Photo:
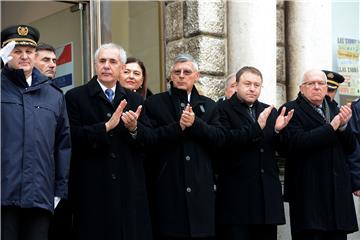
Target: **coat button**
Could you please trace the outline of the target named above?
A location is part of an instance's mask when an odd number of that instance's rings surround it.
[[[110,153],[111,158],[116,158],[116,154],[114,153]]]
[[[187,156],[185,157],[186,161],[190,161],[191,157],[190,159],[190,156]]]
[[[116,174],[111,174],[111,178],[114,180],[118,179],[117,178]]]
[[[263,147],[262,149],[261,147],[260,152],[263,153],[264,151]]]
[[[112,115],[111,113],[107,113],[106,116],[110,118]]]
[[[265,172],[264,169],[261,169],[261,173],[263,174]]]
[[[181,103],[180,105],[182,108],[186,108],[184,107],[186,106],[185,103]]]
[[[190,187],[187,187],[186,190],[189,194],[191,191],[192,191]]]

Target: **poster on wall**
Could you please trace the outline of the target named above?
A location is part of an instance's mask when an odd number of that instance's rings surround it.
[[[351,99],[356,98],[360,96],[360,80],[359,69],[360,41],[356,39],[344,38],[337,38],[337,45],[338,47],[336,57],[337,55],[337,71],[344,76],[345,82],[340,86],[339,91],[340,97],[344,99]]]
[[[55,49],[56,50],[57,62],[57,67],[56,76],[54,80],[59,87],[64,91],[64,93],[68,90],[74,87],[73,75],[74,71],[73,56],[73,43],[71,42]]]

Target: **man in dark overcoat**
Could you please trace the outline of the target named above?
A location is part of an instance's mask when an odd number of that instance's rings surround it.
[[[213,151],[217,144],[221,143],[224,137],[223,130],[220,124],[216,103],[212,100],[199,94],[194,85],[199,78],[199,71],[198,66],[194,59],[188,54],[180,54],[175,58],[175,62],[171,69],[171,86],[168,91],[151,96],[145,102],[145,111],[153,127],[151,136],[148,141],[149,146],[154,154],[150,157],[153,167],[153,175],[155,179],[151,188],[154,196],[153,207],[155,231],[157,239],[207,239],[213,237],[215,233],[215,199],[214,176],[212,167]]]
[[[151,240],[151,232],[142,156],[142,148],[136,141],[138,119],[141,110],[142,100],[141,96],[121,87],[117,80],[126,60],[126,53],[121,47],[113,43],[109,43],[101,46],[95,53],[95,63],[96,75],[86,84],[68,91],[66,97],[70,122],[72,139],[74,145],[70,173],[70,199],[73,204],[76,239],[93,240]],[[133,123],[125,121],[126,115],[135,116]],[[141,116],[139,122],[143,121]]]
[[[293,118],[283,132],[286,149],[285,192],[286,199],[289,203],[292,239],[297,240],[345,240],[347,234],[358,230],[352,192],[349,168],[346,162],[347,154],[354,152],[356,140],[351,130],[347,125],[352,113],[349,105],[341,106],[339,110],[335,103],[330,101],[329,97],[325,96],[327,91],[326,76],[321,70],[309,70],[304,74],[297,99],[284,105],[289,109],[295,109]]]
[[[225,240],[235,240],[239,239],[248,240],[272,240],[277,239],[277,225],[285,223],[281,184],[279,178],[279,172],[275,155],[275,151],[279,142],[279,132],[287,125],[294,111],[290,111],[288,115],[284,117],[285,109],[278,115],[274,107],[258,101],[261,91],[263,81],[261,72],[256,67],[245,66],[236,73],[237,91],[229,100],[219,103],[220,121],[226,129],[227,140],[223,152],[223,157],[219,163],[219,174],[217,188],[217,207],[218,239]]]

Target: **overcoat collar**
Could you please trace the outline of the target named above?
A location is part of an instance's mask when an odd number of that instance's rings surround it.
[[[23,70],[21,69],[10,69],[7,64],[6,64],[2,71],[8,78],[8,79],[21,88],[29,88],[29,90],[33,90],[38,88],[38,85],[48,82],[49,80],[46,76],[42,75],[39,70],[34,67],[32,71],[32,85],[29,87],[26,81],[25,75]]]
[[[232,107],[234,111],[246,117],[249,121],[253,122],[253,121],[248,111],[248,105],[239,99],[236,94],[233,94],[229,101],[230,106]],[[264,108],[257,99],[252,106],[255,108],[256,116],[257,119],[259,115],[264,109]]]
[[[89,92],[92,97],[98,96],[99,97],[108,103],[111,104],[108,100],[106,96],[101,87],[97,81],[97,77],[96,75],[89,81],[88,86]],[[120,82],[116,82],[116,87],[114,100],[112,105],[117,106],[118,106],[121,100],[126,99],[127,99],[127,95],[125,89],[118,83]]]
[[[325,124],[326,122],[322,116],[318,113],[316,111],[312,105],[307,101],[303,95],[299,92],[296,100],[300,108],[308,115],[315,120],[320,123]],[[329,101],[328,96],[325,96],[324,101],[323,99],[323,104],[326,104],[328,107],[329,105]],[[329,117],[332,119],[332,116]],[[326,103],[324,102],[325,100],[326,102]],[[328,111],[330,110],[329,108]]]

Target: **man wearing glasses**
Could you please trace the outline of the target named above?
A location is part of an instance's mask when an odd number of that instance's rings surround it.
[[[296,100],[285,104],[286,108],[295,110],[293,118],[283,132],[284,142],[286,146],[285,193],[285,198],[289,202],[292,238],[294,240],[345,240],[347,234],[358,230],[352,192],[349,168],[346,163],[347,154],[354,152],[356,141],[354,136],[348,126],[348,122],[352,115],[349,105],[341,106],[339,110],[326,94],[327,90],[326,77],[325,73],[320,70],[309,70],[304,75],[300,88],[300,92]]]
[[[200,76],[198,66],[194,59],[188,54],[182,54],[177,56],[171,69],[171,86],[168,91],[151,96],[145,102],[145,111],[152,124],[151,137],[147,145],[151,146],[152,155],[149,160],[154,167],[151,172],[154,180],[151,187],[152,191],[152,205],[154,216],[155,239],[167,240],[174,239],[211,239],[215,234],[215,196],[214,177],[212,164],[215,148],[223,140],[224,134],[219,119],[216,103],[207,97],[200,95],[194,85]],[[137,137],[141,138],[141,131]]]

